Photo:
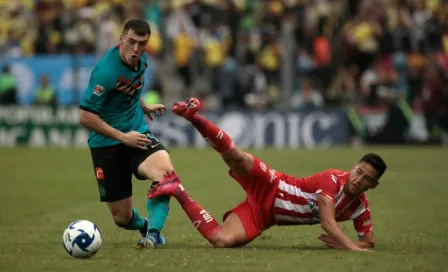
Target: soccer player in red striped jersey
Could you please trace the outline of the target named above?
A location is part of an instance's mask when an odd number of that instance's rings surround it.
[[[173,173],[167,176],[156,186],[149,191],[149,198],[154,198],[161,195],[166,195],[175,197],[200,233],[215,247],[236,247],[245,245],[257,237],[265,230],[275,225],[301,225],[320,224],[326,233],[318,238],[331,248],[337,248],[353,251],[367,251],[374,246],[374,238],[369,207],[365,192],[376,187],[387,166],[381,157],[375,154],[365,154],[348,172],[335,169],[327,170],[308,177],[295,177],[276,171],[256,157],[237,148],[227,134],[208,120],[197,113],[200,107],[200,102],[193,97],[184,102],[174,103],[173,112],[189,120],[215,150],[219,152],[224,160],[230,168],[229,173],[242,187],[246,192],[247,198],[225,214],[223,224],[219,225],[211,215],[189,196],[181,184],[177,175]],[[337,222],[353,220],[355,229],[358,234],[358,241],[352,241],[344,233]]]

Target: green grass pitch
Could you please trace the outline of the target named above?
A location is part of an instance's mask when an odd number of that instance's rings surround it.
[[[138,233],[121,230],[113,222],[104,204],[100,203],[89,150],[33,149],[0,149],[0,271],[196,271],[345,271],[447,271],[448,247],[448,150],[440,148],[382,148],[363,149],[295,150],[258,150],[252,152],[277,170],[299,176],[308,175],[327,168],[349,169],[356,160],[367,151],[377,152],[385,158],[389,168],[377,189],[368,193],[377,243],[377,247],[373,253],[351,253],[327,249],[317,238],[322,232],[320,226],[273,227],[249,245],[239,249],[214,249],[196,231],[176,201],[172,201],[170,214],[163,232],[169,243],[164,249],[136,251],[132,247],[138,239]],[[244,193],[237,183],[227,175],[227,167],[213,150],[171,149],[173,161],[185,187],[193,197],[221,222],[223,213],[244,198]],[[88,260],[78,260],[68,256],[61,243],[62,233],[67,225],[77,219],[91,220],[99,226],[103,236],[103,246],[96,256]],[[134,203],[141,213],[145,214],[145,199],[148,186],[147,182],[134,180]],[[341,225],[351,238],[356,237],[350,221]]]

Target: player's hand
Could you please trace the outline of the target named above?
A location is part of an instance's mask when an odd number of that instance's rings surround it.
[[[323,241],[326,246],[332,249],[342,249],[342,247],[337,244],[332,237],[326,234],[323,234],[318,237],[319,239],[319,240]],[[371,250],[366,248],[362,248],[358,247],[354,249],[349,250],[351,251],[358,252],[374,252]]]
[[[332,249],[336,249],[341,248],[334,240],[332,237],[326,234],[323,234],[318,237],[319,241],[320,240],[328,247]]]
[[[158,112],[160,115],[164,115],[163,114],[166,109],[166,107],[162,104],[151,104],[149,105],[147,104],[143,107],[142,108],[144,112],[148,117],[151,121],[153,121],[153,117],[151,115],[153,112],[156,117]]]
[[[142,134],[136,131],[132,131],[126,134],[125,134],[124,138],[122,141],[122,143],[130,147],[146,150],[148,145],[152,142],[151,141],[145,134]]]

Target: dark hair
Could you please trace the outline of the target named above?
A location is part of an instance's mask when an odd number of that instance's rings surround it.
[[[139,19],[130,19],[125,23],[122,34],[126,34],[130,29],[134,30],[135,33],[140,36],[143,36],[148,34],[150,37],[151,33],[151,30],[149,25],[145,20]]]
[[[367,153],[369,154],[365,154],[359,161],[360,162],[365,162],[371,165],[378,173],[378,179],[383,175],[386,170],[387,166],[383,159],[378,155],[373,153]]]

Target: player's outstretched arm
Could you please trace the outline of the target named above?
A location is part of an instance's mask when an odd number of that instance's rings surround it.
[[[359,247],[352,241],[346,236],[335,219],[335,213],[334,204],[333,200],[323,194],[319,194],[318,198],[319,206],[319,211],[321,223],[321,226],[324,230],[336,243],[335,245],[339,245],[341,249],[352,251],[367,251],[367,249],[361,248]]]
[[[146,102],[144,102],[143,98],[140,98],[140,105],[143,111],[148,117],[152,122],[153,118],[151,115],[153,112],[155,116],[156,114],[157,116],[157,111],[160,115],[164,115],[163,114],[166,109],[166,107],[162,104],[146,104]]]
[[[80,124],[89,129],[109,138],[119,141],[124,144],[131,147],[143,149],[146,149],[146,146],[152,142],[146,137],[148,136],[135,131],[132,131],[126,134],[114,128],[109,125],[104,121],[96,114],[82,109],[80,109]]]

